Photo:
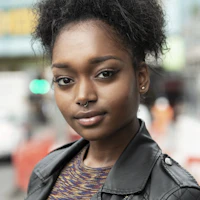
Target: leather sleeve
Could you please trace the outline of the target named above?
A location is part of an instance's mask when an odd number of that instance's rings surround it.
[[[39,184],[39,180],[37,176],[34,172],[35,171],[33,171],[30,178],[28,186],[27,195],[28,196],[24,199],[27,200],[32,199],[31,196],[38,188],[41,184],[40,182]]]
[[[185,188],[181,188],[177,190],[171,194],[165,199],[165,198],[162,200],[166,199],[164,200],[200,200],[200,189],[196,188],[192,188],[186,187]]]

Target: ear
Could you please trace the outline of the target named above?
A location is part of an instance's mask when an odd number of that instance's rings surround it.
[[[137,76],[138,90],[140,94],[144,94],[148,91],[150,84],[150,79],[148,67],[146,63],[145,62],[141,62],[139,65],[139,67],[136,72]]]

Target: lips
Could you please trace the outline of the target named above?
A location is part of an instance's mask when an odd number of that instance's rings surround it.
[[[105,116],[105,112],[91,111],[87,111],[89,112],[79,112],[75,117],[75,118],[78,122],[80,125],[85,126],[94,126],[98,124],[103,120]]]

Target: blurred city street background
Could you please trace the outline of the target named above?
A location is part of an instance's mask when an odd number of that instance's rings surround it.
[[[78,139],[79,137],[65,122],[57,108],[53,96],[53,89],[51,85],[51,75],[50,62],[45,59],[38,43],[32,43],[31,38],[31,33],[35,22],[31,9],[36,0],[10,0],[8,1],[0,0],[0,200],[17,200],[24,199],[30,174],[35,164],[51,150],[65,143]],[[151,86],[149,92],[142,101],[137,115],[145,121],[152,136],[158,142],[164,153],[168,154],[175,159],[195,177],[200,184],[200,0],[160,0],[166,13],[166,18],[167,24],[166,29],[168,38],[167,40],[170,50],[156,62],[150,56],[147,61],[150,67],[151,81]]]

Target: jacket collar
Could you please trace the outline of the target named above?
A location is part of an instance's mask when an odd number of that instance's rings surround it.
[[[161,153],[161,150],[149,134],[145,126],[144,122],[141,122],[141,126],[138,132],[126,148],[111,170],[102,189],[102,192],[124,195],[130,194],[137,193],[143,190],[145,186],[153,168],[157,160]]]
[[[141,125],[139,131],[126,148],[111,170],[102,189],[102,192],[123,195],[131,194],[139,192],[143,190],[145,186],[153,168],[157,160],[161,153],[160,149],[153,139],[151,137],[146,129],[144,122],[141,122]],[[54,175],[58,176],[60,171],[61,171],[68,161],[72,159],[84,146],[88,144],[88,141],[81,139],[77,141],[77,142],[63,146],[52,153],[48,155],[48,162],[44,162],[40,164],[35,172],[39,178],[43,181],[47,180],[50,176]]]
[[[77,155],[78,152],[82,150],[82,148],[88,144],[88,141],[82,138],[77,141],[70,143],[59,148],[53,151],[40,162],[39,163],[36,168],[35,172],[38,177],[44,182],[51,176],[58,176],[61,170],[65,167],[66,163],[70,161],[73,157]]]

